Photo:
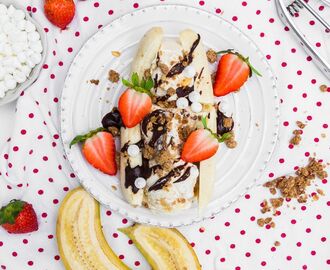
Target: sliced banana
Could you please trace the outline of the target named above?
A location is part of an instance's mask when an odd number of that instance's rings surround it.
[[[209,64],[206,55],[205,49],[201,40],[198,45],[195,49],[193,55],[193,60],[191,64],[197,72],[198,76],[195,83],[194,87],[197,92],[201,94],[201,96],[198,101],[203,104],[214,104],[214,99],[213,90],[210,71],[209,70]],[[179,36],[180,41],[184,50],[189,52],[193,43],[197,40],[198,34],[190,29],[186,29],[181,32]]]
[[[58,215],[56,233],[57,241],[61,258],[67,270],[84,270],[88,269],[103,270],[126,270],[130,269],[121,261],[108,245],[103,234],[100,219],[100,208],[98,203],[85,191],[80,187],[68,193],[61,205]]]
[[[155,59],[163,38],[163,31],[161,27],[153,27],[145,34],[141,41],[137,52],[132,64],[132,73],[138,73],[139,78],[143,78],[145,71],[151,67],[151,62]],[[137,156],[131,157],[121,152],[120,171],[120,176],[122,191],[127,201],[134,206],[141,206],[143,199],[143,189],[141,189],[136,193],[133,192],[130,185],[127,189],[125,185],[126,178],[125,169],[128,164],[130,164],[131,168],[141,165],[142,161],[142,152]],[[121,128],[121,142],[122,148],[126,143],[133,144],[139,142],[141,138],[140,125],[138,125],[132,128]]]
[[[127,235],[133,242],[146,259],[151,266],[153,270],[199,270],[201,267],[196,254],[190,244],[178,230],[155,227],[145,225],[135,224],[134,226],[120,229],[119,230]]]

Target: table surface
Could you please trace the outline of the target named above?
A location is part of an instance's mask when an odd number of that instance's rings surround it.
[[[262,50],[277,75],[279,95],[281,99],[281,112],[279,141],[271,160],[260,180],[259,184],[287,173],[292,173],[296,166],[306,164],[308,157],[315,153],[317,157],[330,162],[329,120],[330,110],[330,93],[321,93],[318,86],[322,84],[330,84],[315,66],[292,36],[290,30],[284,27],[277,16],[273,0],[263,1],[243,0],[223,1],[151,0],[147,1],[99,0],[77,2],[77,15],[69,30],[59,32],[42,16],[42,0],[22,1],[16,0],[32,11],[33,16],[46,28],[49,42],[49,55],[39,80],[21,97],[17,104],[17,115],[15,111],[16,101],[0,108],[0,145],[3,149],[0,154],[0,199],[22,198],[34,204],[39,219],[39,231],[34,233],[23,235],[9,235],[0,230],[0,268],[12,270],[21,269],[53,270],[64,269],[59,257],[56,243],[55,228],[58,207],[68,191],[77,186],[78,182],[63,154],[63,150],[59,140],[58,115],[60,93],[66,73],[73,56],[88,37],[97,31],[99,25],[107,24],[113,19],[123,14],[148,5],[178,3],[187,4],[204,9],[231,22],[248,34]],[[317,182],[318,188],[322,188],[327,194],[316,201],[302,205],[292,202],[281,208],[281,215],[276,218],[276,227],[272,229],[259,228],[256,224],[256,219],[261,216],[259,203],[270,196],[268,190],[258,185],[231,207],[212,219],[179,229],[187,238],[197,253],[201,263],[206,270],[281,269],[285,270],[308,269],[317,270],[330,269],[330,196],[330,186],[327,179]],[[130,225],[130,221],[102,207],[101,215],[104,232],[108,241],[118,255],[134,269],[149,269],[148,264],[126,237],[118,232],[117,228]],[[307,35],[321,52],[330,59],[330,35],[321,30],[316,22],[302,13],[297,20]],[[307,123],[301,144],[292,148],[289,143],[297,119]],[[318,0],[308,1],[325,17],[329,18],[329,9]],[[28,182],[30,186],[22,191],[19,180]],[[13,137],[9,143],[5,143],[9,136]],[[274,241],[280,241],[280,246],[275,246]],[[316,190],[314,184],[311,191]]]

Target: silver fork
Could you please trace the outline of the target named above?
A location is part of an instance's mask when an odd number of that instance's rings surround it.
[[[305,7],[324,27],[330,31],[330,26],[312,7],[302,0],[294,0],[290,5],[286,6],[282,0],[275,0],[275,2],[278,14],[281,20],[284,24],[289,26],[293,31],[300,43],[307,53],[311,55],[314,62],[317,66],[324,74],[330,81],[330,63],[321,55],[315,50],[310,42],[306,39],[301,31],[296,27],[292,18],[295,16],[295,13],[299,13],[300,9]]]

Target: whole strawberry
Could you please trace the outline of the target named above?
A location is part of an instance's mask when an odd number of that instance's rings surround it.
[[[75,5],[73,1],[74,0],[45,0],[44,7],[45,14],[46,16],[50,22],[63,30],[65,29],[67,25],[71,22],[74,17],[75,13]]]
[[[17,200],[12,200],[9,204],[5,206],[0,209],[0,224],[7,232],[17,234],[33,232],[38,230],[38,223],[36,214],[31,204],[23,201]]]

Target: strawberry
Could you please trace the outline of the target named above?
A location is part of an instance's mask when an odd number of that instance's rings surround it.
[[[131,128],[135,126],[141,122],[146,115],[150,113],[152,105],[151,95],[150,90],[153,86],[153,82],[151,78],[146,80],[142,79],[141,82],[138,77],[137,73],[133,73],[132,77],[130,82],[124,79],[122,81],[125,86],[130,87],[119,97],[118,108],[123,122],[126,127]]]
[[[45,14],[49,21],[56,26],[64,30],[66,27],[72,20],[75,14],[75,5],[73,1],[74,0],[45,0],[44,4],[44,8]]]
[[[117,171],[117,166],[115,157],[116,153],[115,144],[114,138],[111,133],[104,131],[107,130],[103,128],[99,128],[84,135],[79,135],[74,138],[70,144],[70,147],[75,144],[79,142],[83,142],[82,151],[87,161],[94,167],[98,169],[104,173],[111,175],[116,175]]]
[[[247,80],[254,73],[259,76],[261,75],[251,64],[248,57],[245,57],[238,53],[230,49],[230,50],[218,52],[218,54],[225,53],[221,58],[219,62],[215,80],[213,87],[214,95],[217,96],[223,96],[228,94],[239,89]]]
[[[183,146],[183,149],[181,155],[181,159],[186,162],[197,162],[208,159],[214,155],[217,151],[219,147],[219,143],[224,141],[230,138],[230,133],[225,133],[220,137],[216,134],[211,131],[207,126],[205,116],[202,119],[204,129],[199,129],[192,132],[187,139]]]
[[[12,200],[9,204],[5,206],[0,209],[0,224],[6,231],[10,233],[17,234],[33,232],[38,230],[38,223],[36,214],[31,204],[23,201],[17,200]]]

